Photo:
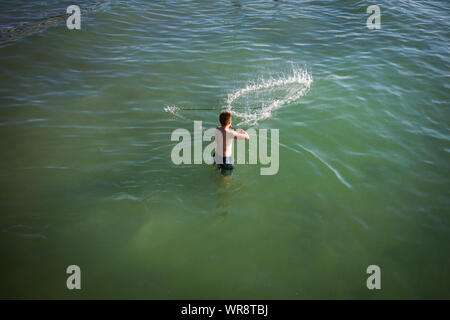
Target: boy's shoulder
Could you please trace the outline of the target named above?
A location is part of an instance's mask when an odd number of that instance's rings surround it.
[[[222,127],[216,127],[216,130],[221,133],[225,132],[228,135],[234,136],[238,135],[238,132],[234,131],[236,130],[230,129],[225,129]]]

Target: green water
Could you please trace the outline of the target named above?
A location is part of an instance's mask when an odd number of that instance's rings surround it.
[[[369,30],[366,25],[368,3],[363,1],[106,1],[82,17],[82,31],[69,31],[63,22],[0,46],[1,87],[0,92],[0,298],[37,298],[218,299],[371,299],[450,298],[449,133],[449,6],[447,1],[377,1],[381,9],[381,30]],[[280,129],[279,174],[261,177],[259,165],[237,165],[232,177],[223,177],[209,165],[175,165],[170,161],[172,131],[181,127],[193,132],[193,120],[202,120],[205,128],[216,127],[219,111],[226,107],[229,96],[251,84],[290,77],[300,69],[314,79],[306,93],[254,122],[245,121],[281,94],[295,94],[301,85],[263,90],[239,101],[239,106],[253,110],[232,120],[245,129]],[[81,266],[81,291],[66,289],[66,267],[73,264]],[[381,268],[381,290],[366,289],[366,268],[373,263]],[[40,12],[41,3],[22,9]],[[178,113],[165,112],[165,106],[177,106]],[[66,6],[53,4],[63,14]],[[215,109],[197,111],[192,108]]]

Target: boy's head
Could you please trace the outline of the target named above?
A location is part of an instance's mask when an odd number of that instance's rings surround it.
[[[220,124],[224,127],[231,123],[232,116],[230,112],[226,111],[225,111],[221,113],[219,117]]]

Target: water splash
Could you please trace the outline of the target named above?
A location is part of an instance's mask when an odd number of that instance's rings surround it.
[[[180,114],[181,108],[176,106],[165,106],[164,109],[164,111],[173,115],[174,116],[185,120],[186,118]]]
[[[257,125],[259,121],[272,117],[273,111],[297,101],[308,93],[313,82],[312,76],[307,70],[293,67],[290,73],[273,76],[266,78],[262,77],[257,81],[249,83],[243,88],[234,91],[227,96],[226,102],[226,106],[221,108],[201,109],[187,109],[173,105],[164,107],[164,111],[182,119],[187,119],[181,113],[182,111],[209,110],[219,112],[224,109],[230,111],[234,117],[241,121],[235,125]]]
[[[176,106],[165,106],[164,109],[165,112],[170,113],[174,115],[178,115],[179,109],[180,111],[180,108]]]
[[[274,111],[286,105],[291,104],[307,94],[310,89],[313,82],[312,75],[306,70],[293,67],[291,73],[287,74],[282,74],[275,77],[263,78],[262,76],[258,81],[248,84],[244,89],[239,89],[229,94],[227,98],[227,105],[226,109],[232,113],[236,117],[243,120],[236,125],[255,125],[260,121],[271,117]]]

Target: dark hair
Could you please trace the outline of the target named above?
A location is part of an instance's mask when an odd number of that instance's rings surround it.
[[[222,126],[224,127],[230,122],[232,117],[230,112],[226,111],[225,111],[221,113],[219,117],[219,120]]]

